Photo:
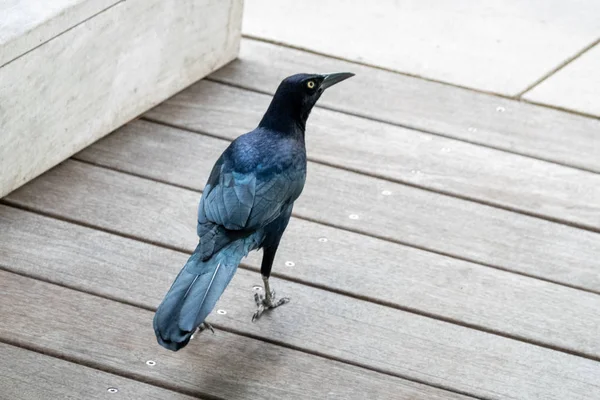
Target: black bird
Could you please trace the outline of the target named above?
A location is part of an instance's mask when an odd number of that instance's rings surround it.
[[[196,329],[212,329],[205,321],[236,271],[241,260],[252,250],[263,248],[261,271],[266,296],[255,295],[258,309],[253,316],[253,321],[260,317],[264,310],[277,307],[288,302],[288,298],[277,299],[269,284],[269,278],[278,246],[289,221],[294,203],[303,190],[306,174],[305,128],[311,110],[325,89],[354,75],[350,73],[321,74],[299,74],[288,77],[282,81],[257,128],[233,141],[217,160],[209,177],[199,204],[197,231],[200,240],[195,250],[175,280],[155,314],[154,328],[158,343],[169,350],[176,351],[186,346]]]

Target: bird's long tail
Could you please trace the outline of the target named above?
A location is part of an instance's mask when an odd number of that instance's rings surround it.
[[[153,323],[156,336],[159,344],[169,350],[176,351],[186,346],[192,335],[212,310],[235,273],[242,258],[247,255],[249,249],[245,244],[243,239],[225,247],[207,261],[202,262],[198,246],[178,275],[156,312]]]

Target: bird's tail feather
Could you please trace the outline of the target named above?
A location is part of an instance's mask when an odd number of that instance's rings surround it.
[[[186,346],[195,331],[213,309],[221,295],[231,280],[241,260],[248,253],[246,249],[238,243],[234,243],[224,248],[204,263],[201,259],[198,246],[176,278],[154,316],[154,328],[158,343],[162,346],[170,350],[176,351]]]

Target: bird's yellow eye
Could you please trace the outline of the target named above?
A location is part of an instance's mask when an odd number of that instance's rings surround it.
[[[309,89],[313,89],[315,86],[315,85],[314,81],[310,80],[312,81],[308,81],[307,84],[307,85]]]

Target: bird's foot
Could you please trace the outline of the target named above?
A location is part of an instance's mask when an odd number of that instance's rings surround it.
[[[213,333],[211,334],[215,334],[214,328],[208,323],[207,322],[203,322],[198,328],[194,334],[189,338],[192,339],[193,339],[195,335],[200,333],[208,329],[209,330]]]
[[[257,311],[253,314],[252,321],[253,323],[260,318],[263,313],[267,310],[276,308],[289,302],[291,298],[285,297],[277,300],[275,297],[275,291],[271,291],[269,296],[264,296],[258,293],[254,293],[254,297],[257,307]]]

